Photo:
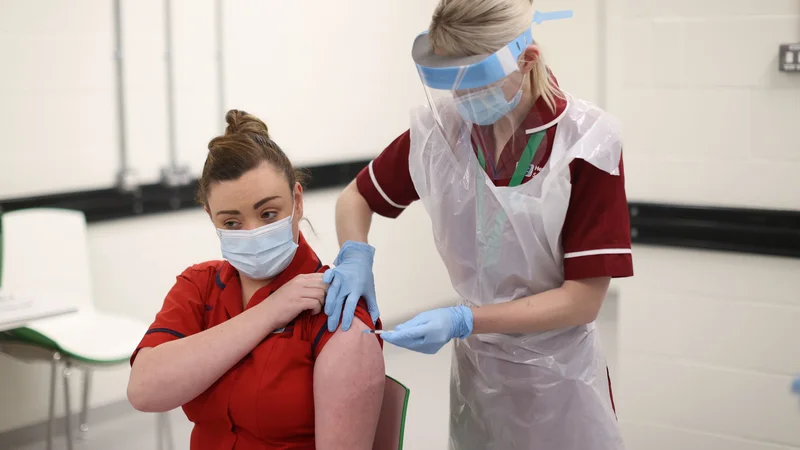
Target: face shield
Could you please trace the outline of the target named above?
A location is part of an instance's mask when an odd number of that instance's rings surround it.
[[[441,116],[444,109],[451,108],[466,121],[476,125],[487,126],[493,124],[506,115],[519,104],[524,77],[519,68],[518,61],[521,54],[533,41],[531,29],[527,29],[522,35],[493,54],[461,57],[453,57],[437,55],[432,48],[427,33],[423,33],[415,40],[412,53],[430,105],[437,116]]]
[[[494,53],[468,56],[442,56],[434,51],[427,32],[418,36],[413,44],[412,55],[422,82],[433,118],[452,149],[459,145],[471,144],[477,150],[483,166],[485,160],[491,165],[503,165],[503,161],[496,161],[493,155],[500,154],[494,149],[494,145],[514,146],[513,140],[520,138],[511,130],[508,143],[495,143],[491,127],[506,122],[510,125],[509,115],[521,103],[524,85],[530,79],[520,71],[520,57],[529,45],[534,43],[532,27],[544,21],[572,17],[572,11],[542,13],[537,11],[530,27],[508,44]],[[488,171],[491,177],[493,171]]]

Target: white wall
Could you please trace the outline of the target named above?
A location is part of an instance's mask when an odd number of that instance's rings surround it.
[[[436,0],[313,2],[268,2],[257,0],[225,0],[222,7],[224,105],[219,106],[215,0],[172,0],[172,37],[176,111],[175,136],[178,161],[199,176],[210,138],[222,131],[226,109],[242,109],[264,118],[273,137],[299,166],[371,157],[407,127],[409,109],[425,101],[410,54],[412,39],[428,26]],[[84,0],[80,6],[51,0],[0,0],[0,52],[5,58],[0,77],[0,132],[4,140],[0,153],[0,199],[114,186],[121,162],[118,147],[112,0]],[[121,1],[126,143],[129,167],[141,183],[158,182],[162,168],[169,164],[165,51],[164,0]],[[543,43],[563,85],[579,96],[597,98],[597,49],[582,42],[595,39],[597,0],[574,5],[576,19],[539,26],[536,38]],[[541,8],[560,9],[565,5],[555,0],[541,0]],[[61,170],[68,165],[80,170]]]
[[[800,42],[800,0],[609,0],[609,109],[621,118],[625,132],[625,159],[629,199],[661,202],[791,209],[800,209],[800,143],[797,138],[797,125],[800,121],[800,75],[778,72],[778,50],[781,43]]]
[[[620,421],[629,450],[770,450],[800,448],[800,407],[797,397],[788,392],[793,374],[800,372],[800,340],[796,337],[800,324],[800,260],[712,252],[638,247],[634,249],[636,277],[621,283],[617,388]]]
[[[629,200],[789,209],[800,210],[800,142],[796,137],[800,114],[800,76],[777,72],[778,44],[800,41],[800,0],[609,0],[609,109],[620,117],[625,128],[625,159]],[[634,249],[635,277],[621,284],[617,386],[620,420],[629,450],[758,450],[800,448],[800,412],[796,398],[788,392],[791,374],[800,372],[800,305],[800,260],[672,249],[638,247]]]
[[[265,119],[275,140],[301,165],[367,158],[401,132],[408,122],[408,109],[425,99],[409,54],[413,38],[428,25],[435,1],[431,0],[380,2],[356,0],[333,2],[269,2],[254,0],[224,0],[223,29],[225,110],[237,107]],[[0,0],[0,53],[4,57],[0,83],[0,132],[4,140],[0,155],[0,199],[113,186],[119,168],[112,0],[84,0],[79,4],[49,0]],[[168,142],[164,10],[163,0],[121,1],[126,133],[130,168],[136,172],[140,183],[158,182],[161,169],[168,164]],[[214,0],[175,0],[171,2],[176,114],[175,135],[179,163],[200,174],[209,139],[223,130],[224,112],[219,107]],[[81,169],[64,171],[67,164]],[[13,156],[15,165],[4,162]]]

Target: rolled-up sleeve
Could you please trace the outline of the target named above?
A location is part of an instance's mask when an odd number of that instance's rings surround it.
[[[197,278],[208,278],[208,271],[189,268],[177,277],[176,282],[165,298],[162,308],[157,314],[154,321],[150,326],[131,357],[130,363],[133,364],[137,354],[142,348],[155,347],[164,343],[191,335],[202,331],[203,321],[203,314],[205,306],[201,288],[205,283]]]
[[[359,192],[365,199],[373,212],[388,218],[396,218],[413,202],[419,199],[411,178],[409,166],[410,142],[410,131],[406,131],[397,138],[376,158],[358,174],[356,181]]]

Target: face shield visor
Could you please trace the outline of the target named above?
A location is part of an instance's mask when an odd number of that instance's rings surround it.
[[[522,99],[524,83],[530,82],[528,77],[520,71],[521,57],[528,46],[534,43],[532,27],[544,21],[572,17],[572,11],[541,13],[537,11],[529,28],[502,48],[491,54],[464,56],[446,56],[437,54],[431,45],[428,33],[423,33],[416,38],[411,51],[435,122],[452,148],[464,144],[467,139],[479,150],[479,158],[493,161],[492,155],[499,153],[492,148],[495,144],[491,132],[492,126],[506,122],[510,125],[509,114],[518,107]],[[511,130],[509,139],[515,139],[515,133]],[[502,144],[514,146],[513,141]]]
[[[520,70],[518,62],[520,56],[533,41],[531,29],[527,29],[522,35],[493,54],[455,57],[437,55],[431,46],[428,34],[424,33],[418,36],[414,43],[412,54],[430,105],[436,115],[441,116],[445,109],[451,109],[459,114],[468,123],[483,126],[492,125],[513,110],[520,102],[524,77]]]

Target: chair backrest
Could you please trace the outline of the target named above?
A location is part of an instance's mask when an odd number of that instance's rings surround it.
[[[384,394],[382,406],[375,438],[373,446],[373,450],[402,450],[405,425],[410,390],[398,381],[386,375]]]
[[[82,212],[62,209],[41,208],[14,211],[5,213],[0,217],[2,221],[2,255],[1,253],[3,271],[0,275],[0,287],[10,292],[51,292],[58,295],[65,301],[82,309],[92,307],[92,283],[87,242],[87,232],[85,218]]]

